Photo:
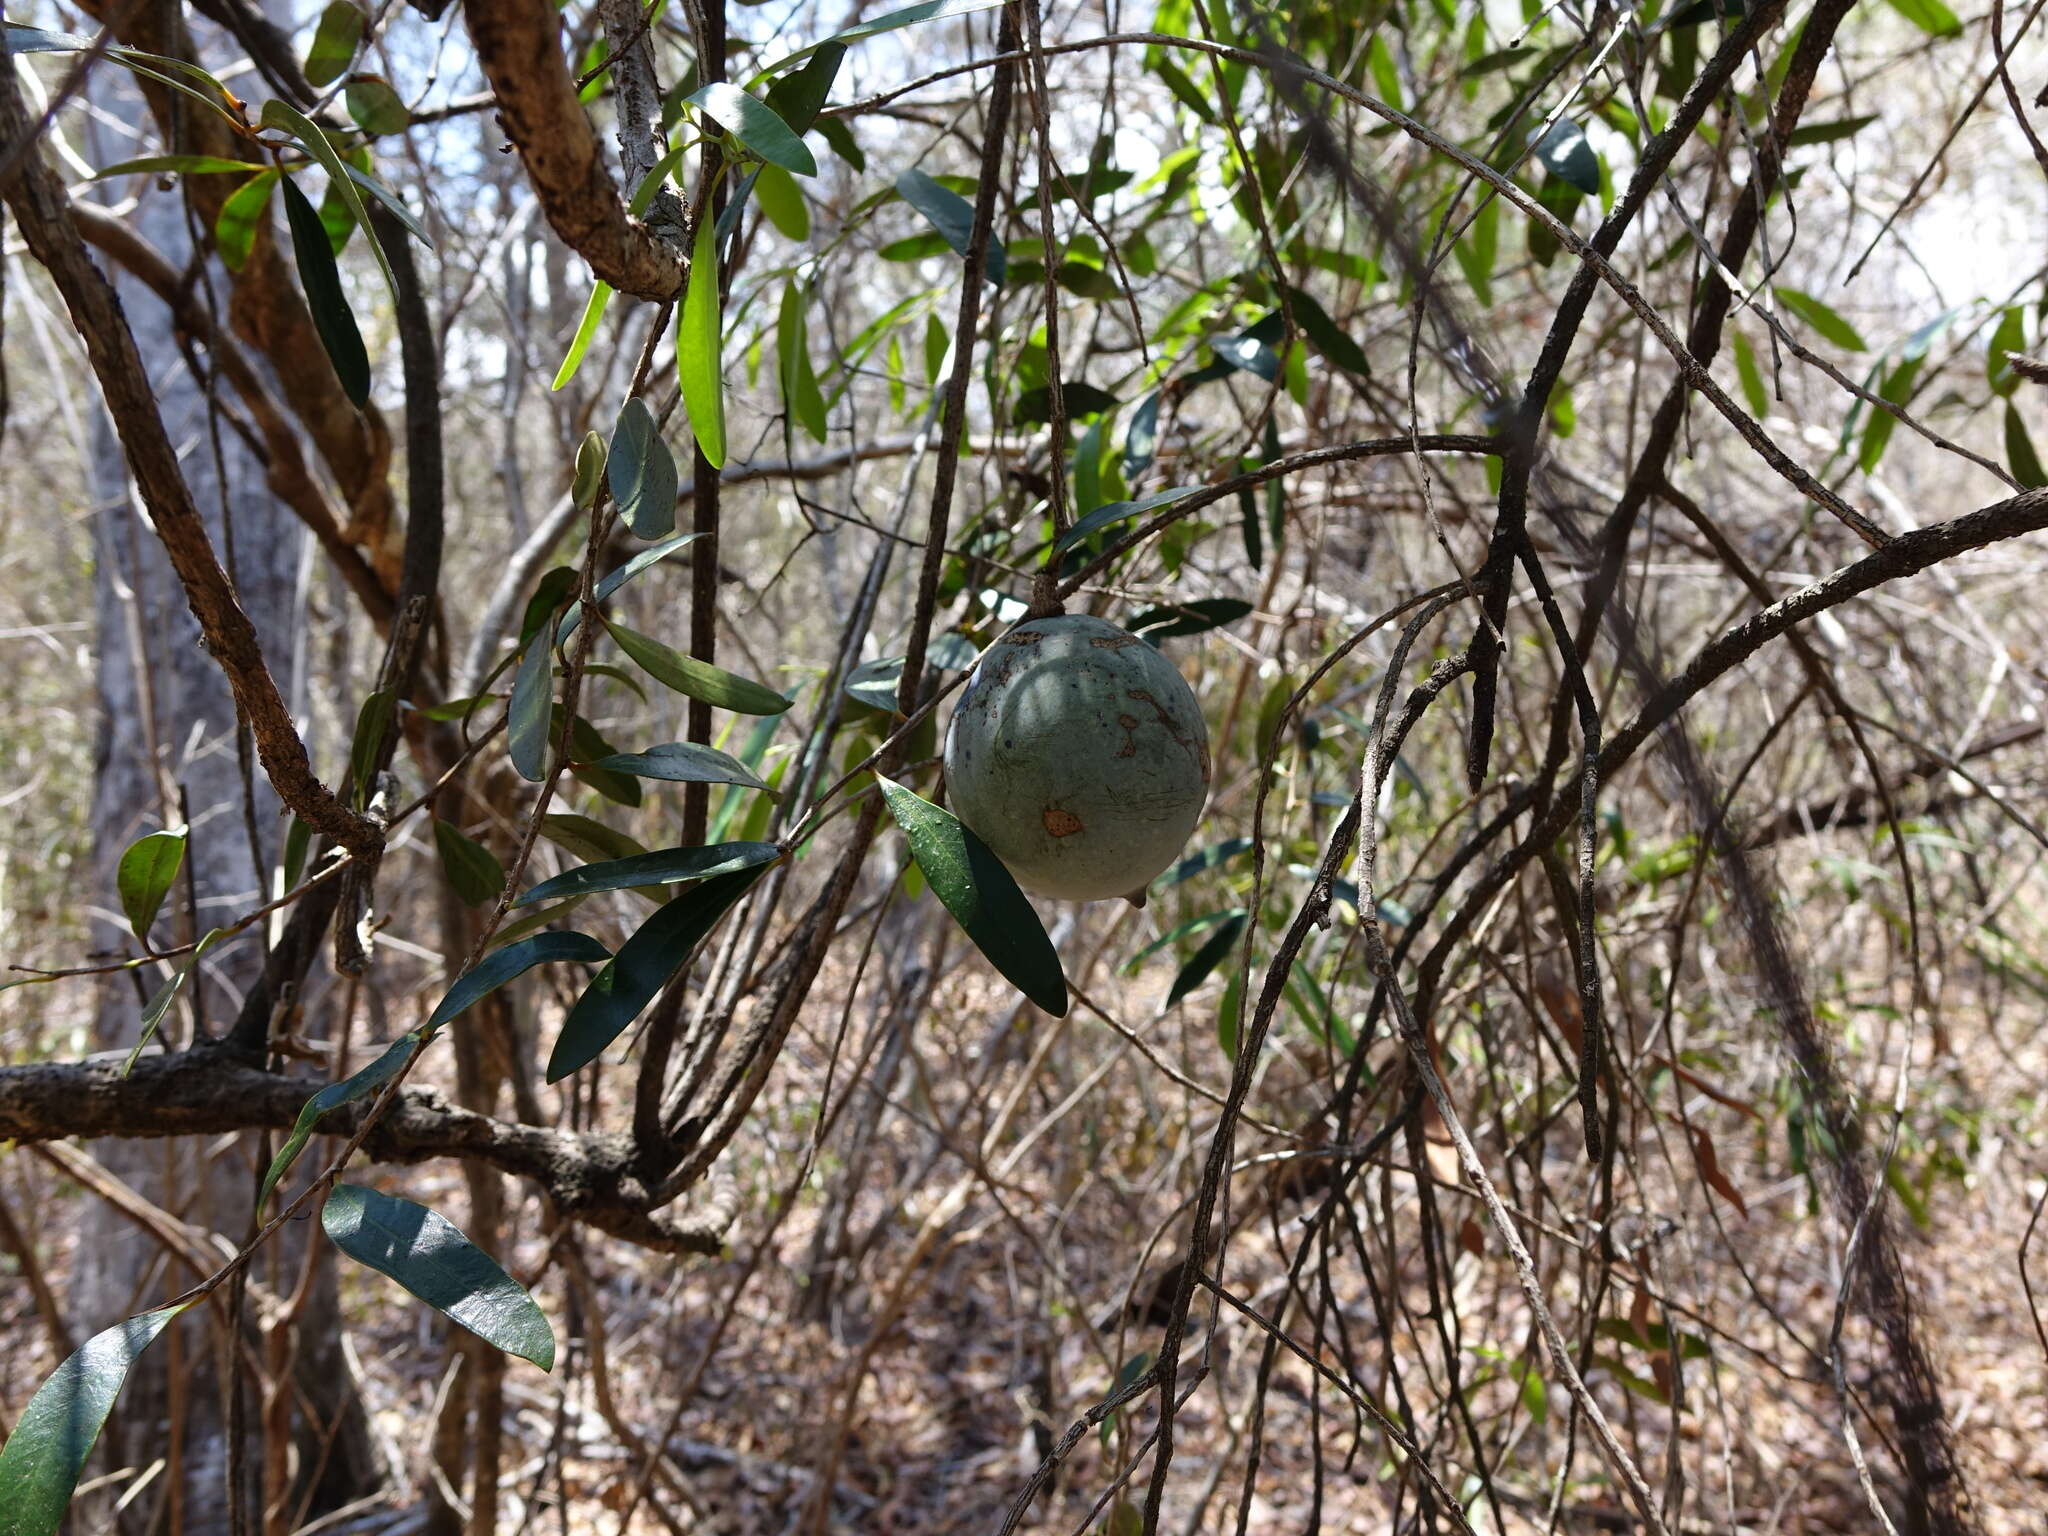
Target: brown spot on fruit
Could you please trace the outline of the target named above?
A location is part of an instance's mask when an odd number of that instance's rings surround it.
[[[1116,754],[1120,758],[1135,757],[1137,750],[1135,732],[1141,722],[1137,717],[1127,714],[1119,714],[1117,723],[1126,732],[1126,741]]]
[[[1092,638],[1089,642],[1091,646],[1115,651],[1124,649],[1130,646],[1143,643],[1137,636],[1125,634],[1125,635]]]
[[[1054,838],[1065,838],[1083,830],[1083,824],[1079,818],[1069,811],[1054,807],[1046,807],[1042,814],[1043,825]]]

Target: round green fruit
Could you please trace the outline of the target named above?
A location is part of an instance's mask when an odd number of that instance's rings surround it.
[[[1099,617],[1059,616],[1024,622],[995,642],[980,658],[952,717],[944,755],[949,801],[960,820],[989,846],[1025,888],[1050,897],[1088,901],[1123,895],[1140,902],[1146,885],[1175,860],[1202,813],[1210,770],[1206,726],[1192,692],[1178,670],[1153,646]]]

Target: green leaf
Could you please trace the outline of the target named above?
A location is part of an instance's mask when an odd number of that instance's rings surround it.
[[[349,82],[344,91],[344,101],[352,119],[365,133],[374,137],[403,133],[410,125],[410,116],[402,100],[392,86],[379,75],[358,75]]]
[[[270,199],[280,178],[279,171],[269,169],[252,176],[225,199],[216,218],[214,233],[216,247],[229,270],[239,272],[247,260]]]
[[[708,218],[699,218],[684,298],[680,309],[676,345],[681,390],[694,435],[706,461],[714,468],[723,468],[726,455],[726,432],[721,364],[721,315],[714,226]]]
[[[737,86],[718,81],[702,88],[686,99],[740,141],[746,149],[765,162],[799,175],[816,176],[818,167],[810,150],[775,110]]]
[[[352,186],[375,197],[416,238],[429,247],[433,245],[423,225],[394,191],[368,172],[369,150],[360,148],[342,161],[347,180]]]
[[[2022,486],[2030,489],[2048,485],[2048,475],[2044,475],[2043,466],[2032,444],[2026,427],[2014,402],[2007,400],[2005,416],[2005,443],[2009,467]]]
[[[356,228],[354,218],[345,199],[340,196],[334,186],[329,184],[317,209],[323,227],[327,235],[330,250],[338,259]]]
[[[1124,453],[1124,472],[1127,480],[1133,480],[1151,466],[1156,453],[1157,422],[1161,399],[1159,391],[1155,390],[1148,394],[1134,407],[1126,429]]]
[[[555,1343],[549,1323],[529,1293],[443,1217],[418,1203],[351,1184],[336,1184],[322,1207],[322,1228],[341,1252],[396,1281],[404,1289],[503,1351],[551,1371],[555,1357]]]
[[[435,842],[443,867],[458,898],[467,906],[478,907],[494,900],[502,890],[506,876],[501,862],[487,847],[469,838],[450,822],[435,816],[433,823]]]
[[[530,639],[516,673],[508,710],[507,751],[516,770],[529,782],[541,782],[545,777],[552,698],[552,625],[544,623],[541,632]]]
[[[1898,421],[1889,412],[1873,409],[1866,427],[1858,457],[1859,468],[1866,474],[1873,472],[1881,460]],[[1924,354],[1903,360],[1884,378],[1877,391],[1883,399],[1902,405],[1906,403],[1924,360]]]
[[[827,411],[813,372],[804,332],[802,299],[797,284],[793,281],[785,286],[778,311],[777,330],[778,377],[786,409],[816,441],[825,442],[828,428]]]
[[[1767,413],[1770,402],[1763,375],[1748,341],[1740,330],[1732,330],[1733,348],[1739,381],[1746,401],[1752,414],[1760,418]]]
[[[981,840],[956,817],[884,776],[876,775],[889,810],[909,840],[911,852],[932,889],[988,961],[1038,1007],[1055,1017],[1065,1016],[1070,1003],[1060,961],[1035,911],[1007,870]]]
[[[311,838],[311,828],[295,814],[291,819],[285,838],[282,863],[283,887],[288,891],[296,888],[303,872]]]
[[[125,1059],[121,1075],[126,1076],[160,1025],[190,974],[210,947],[223,936],[222,930],[212,929],[201,938],[184,960],[160,986],[147,1002],[140,1018],[138,1038]]]
[[[1549,128],[1536,146],[1536,155],[1550,173],[1588,196],[1597,195],[1600,189],[1600,172],[1599,161],[1581,125],[1561,118]]]
[[[1289,286],[1286,290],[1292,315],[1296,324],[1321,355],[1333,365],[1360,378],[1370,377],[1372,368],[1357,341],[1343,330],[1313,296],[1304,290]]]
[[[607,891],[662,886],[728,874],[768,863],[780,856],[780,848],[771,842],[747,841],[647,852],[575,868],[531,888],[514,905],[525,906],[567,897],[581,897]]]
[[[775,715],[790,709],[793,701],[756,682],[682,654],[656,640],[605,619],[606,628],[628,656],[651,675],[674,691],[720,708],[751,715]]]
[[[1119,974],[1127,976],[1134,974],[1151,956],[1244,911],[1240,908],[1231,908],[1212,912],[1187,920],[1143,947],[1118,968]]]
[[[1163,890],[1210,871],[1249,850],[1253,845],[1251,838],[1237,837],[1221,841],[1185,858],[1153,882],[1152,890]]]
[[[660,539],[674,532],[679,480],[676,464],[645,401],[637,395],[624,403],[606,457],[606,474],[613,498],[629,527],[642,539]]]
[[[1057,543],[1056,550],[1067,549],[1103,528],[1159,509],[1198,493],[1207,487],[1200,485],[1183,485],[1164,489],[1134,500],[1119,501],[1095,508],[1076,522]]]
[[[370,693],[361,704],[351,744],[350,778],[355,806],[359,809],[370,799],[370,780],[395,711],[396,699],[393,691],[386,689]]]
[[[826,140],[836,154],[858,173],[864,173],[867,167],[866,158],[846,121],[835,117],[821,117],[816,124],[816,129]]]
[[[1062,398],[1067,419],[1071,422],[1081,417],[1109,411],[1121,404],[1117,397],[1085,381],[1069,380],[1062,383]],[[1016,420],[1027,423],[1044,423],[1050,420],[1050,386],[1039,386],[1020,393],[1014,413]]]
[[[97,180],[125,174],[245,174],[258,169],[252,162],[198,154],[173,154],[142,157],[123,161],[95,171],[93,179]]]
[[[184,1307],[174,1306],[136,1316],[97,1334],[62,1363],[32,1397],[0,1452],[0,1532],[7,1536],[57,1536],[80,1475],[133,1362]],[[10,49],[17,29],[8,27]]]
[[[649,747],[645,752],[613,754],[594,765],[605,770],[670,782],[734,783],[765,791],[769,787],[736,759],[713,747],[696,743],[672,742]]]
[[[760,876],[765,865],[756,865],[707,879],[653,914],[588,985],[564,1022],[547,1067],[546,1081],[555,1083],[596,1059],[623,1031],[683,964],[717,922]]]
[[[925,218],[955,252],[964,258],[970,249],[974,214],[973,206],[964,198],[919,169],[909,168],[896,177],[895,187],[899,195]],[[986,278],[1001,287],[1006,275],[1006,254],[1001,244],[992,239],[986,254]]]
[[[539,934],[516,945],[493,951],[455,982],[423,1028],[429,1035],[461,1014],[478,1001],[536,965],[566,961],[602,965],[611,959],[610,953],[595,939],[578,932],[552,932]]]
[[[819,45],[799,70],[775,79],[766,93],[766,103],[787,125],[793,133],[800,135],[809,131],[816,123],[847,51],[844,42],[828,41]]]
[[[798,243],[809,240],[810,222],[807,204],[792,175],[781,166],[770,164],[762,167],[755,183],[755,196],[767,218],[784,237]]]
[[[1987,359],[1987,378],[1993,393],[2009,397],[2016,389],[2019,379],[2007,360],[2007,353],[2024,353],[2026,346],[2025,307],[2015,304],[2003,310],[1990,342]]]
[[[1959,35],[1962,30],[1961,20],[1940,0],[1888,0],[1893,8],[1901,15],[1931,36],[1944,37]]]
[[[646,849],[631,836],[585,816],[565,813],[549,813],[542,818],[542,834],[576,857],[589,860],[612,859],[645,853]]]
[[[309,1097],[301,1110],[288,1137],[272,1159],[260,1187],[256,1208],[259,1218],[277,1184],[289,1170],[312,1135],[315,1124],[334,1109],[363,1098],[399,1074],[426,1037],[422,1031],[410,1031],[393,1042],[376,1059],[345,1080],[327,1085]]]
[[[595,430],[587,432],[575,455],[571,492],[572,504],[581,511],[588,511],[595,505],[600,489],[606,482],[607,447],[604,440]]]
[[[820,42],[785,56],[763,70],[762,77],[778,72],[791,64],[829,48],[838,47],[843,51],[845,45],[865,38],[926,21],[992,9],[1001,4],[1004,0],[920,0],[918,3],[845,29]]]
[[[1214,598],[1152,608],[1137,615],[1127,626],[1131,632],[1154,644],[1161,640],[1199,634],[1239,620],[1253,612],[1253,604],[1240,599]]]
[[[1794,129],[1788,136],[1786,142],[1789,147],[1834,142],[1850,138],[1867,126],[1879,120],[1878,114],[1866,114],[1828,121],[1804,124]]]
[[[656,545],[642,551],[600,580],[594,588],[594,599],[601,603],[634,577],[674,552],[702,538],[705,534],[692,532],[671,537]],[[570,632],[574,625],[565,625],[564,635]]]
[[[1227,958],[1243,930],[1247,914],[1245,909],[1239,908],[1227,916],[1223,924],[1179,970],[1170,989],[1165,1005],[1169,1009],[1194,990]]]
[[[188,827],[155,832],[138,839],[125,850],[117,865],[116,882],[122,908],[138,941],[147,946],[147,933],[184,863],[189,831]]]
[[[263,107],[260,120],[264,126],[288,132],[301,143],[337,185],[359,224],[367,226],[369,222],[366,208],[362,203],[356,179],[350,175],[350,167],[325,133],[308,118],[287,102],[271,98]],[[397,291],[396,280],[380,242],[372,240],[367,243],[381,270],[388,290],[395,296]]]
[[[551,383],[551,390],[560,390],[571,380],[579,369],[614,290],[601,279],[596,281],[584,309],[569,350]]]
[[[1781,305],[1802,319],[1817,333],[1830,342],[1849,351],[1860,352],[1867,350],[1867,344],[1851,324],[1822,302],[1803,292],[1786,287],[1774,287],[1773,292]]]
[[[307,83],[317,88],[324,88],[340,78],[347,70],[360,45],[365,26],[365,16],[348,0],[334,0],[322,12],[305,61],[303,72]]]
[[[296,265],[317,332],[346,397],[359,408],[367,404],[370,385],[370,368],[365,347],[343,290],[327,232],[314,206],[291,178],[284,177],[281,183]]]

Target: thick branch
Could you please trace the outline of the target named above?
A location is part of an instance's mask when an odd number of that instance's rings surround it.
[[[584,258],[595,275],[621,292],[656,301],[675,298],[682,291],[684,267],[642,224],[630,216],[605,166],[603,150],[575,90],[561,47],[559,12],[546,0],[478,0],[463,7],[480,65],[496,95],[500,122],[518,150],[543,211],[560,237]]]
[[[28,1142],[107,1136],[130,1138],[217,1134],[245,1129],[289,1129],[315,1085],[263,1071],[243,1056],[217,1046],[142,1057],[125,1077],[121,1052],[79,1062],[0,1067],[0,1139]],[[379,1161],[410,1163],[443,1156],[467,1157],[535,1182],[564,1214],[644,1247],[679,1253],[716,1253],[732,1213],[725,1204],[686,1219],[654,1210],[644,1188],[629,1174],[631,1143],[625,1136],[575,1134],[506,1121],[461,1108],[433,1088],[403,1088],[363,1145]],[[337,1110],[320,1123],[323,1134],[353,1133],[370,1100]]]

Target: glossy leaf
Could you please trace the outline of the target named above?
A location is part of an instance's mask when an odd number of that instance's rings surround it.
[[[247,260],[271,197],[280,178],[280,173],[271,168],[252,176],[224,200],[215,221],[214,236],[216,248],[230,271],[240,271]]]
[[[817,47],[800,69],[775,79],[765,95],[766,103],[787,125],[793,133],[800,135],[810,130],[816,123],[847,51],[844,41],[827,41]]]
[[[803,301],[797,284],[793,281],[784,287],[778,313],[777,340],[778,379],[787,411],[816,441],[825,442],[828,428],[827,411],[813,372],[803,325]]]
[[[1064,1017],[1070,1004],[1060,960],[1031,904],[993,852],[955,816],[886,777],[876,775],[889,810],[909,840],[911,853],[932,889],[991,965],[1037,1006],[1055,1017]]]
[[[539,934],[516,945],[493,951],[455,982],[423,1028],[429,1034],[459,1016],[479,1000],[539,964],[569,961],[587,964],[604,964],[611,959],[610,953],[595,939],[577,932],[552,932]]]
[[[391,1043],[377,1058],[345,1080],[325,1086],[308,1098],[284,1143],[272,1159],[261,1184],[256,1207],[259,1217],[279,1182],[296,1161],[320,1119],[333,1110],[367,1096],[398,1075],[427,1036],[421,1031],[410,1031]]]
[[[672,742],[653,746],[642,752],[614,754],[599,761],[595,766],[610,771],[670,782],[731,783],[764,790],[769,787],[737,760],[716,748],[696,743]]]
[[[1893,9],[1923,31],[1934,37],[1949,37],[1957,35],[1962,31],[1962,23],[1956,14],[1940,0],[1890,0]]]
[[[1103,528],[1149,513],[1198,493],[1207,488],[1200,485],[1182,485],[1164,489],[1134,500],[1119,501],[1095,508],[1082,517],[1061,537],[1056,548],[1063,551]]]
[[[658,887],[740,871],[770,862],[780,856],[780,849],[772,842],[748,841],[661,850],[585,865],[538,884],[519,898],[516,907],[616,890]]]
[[[317,88],[324,88],[340,78],[346,72],[360,45],[365,25],[364,14],[348,0],[333,0],[322,12],[306,56],[303,73],[307,83]]]
[[[1770,402],[1763,375],[1748,340],[1739,329],[1731,329],[1732,343],[1739,382],[1746,402],[1752,414],[1760,418],[1767,413]]]
[[[1551,125],[1536,147],[1537,157],[1550,173],[1585,195],[1597,195],[1600,189],[1600,169],[1598,159],[1582,127],[1573,121],[1562,119]]]
[[[2004,427],[2006,452],[2009,466],[2015,479],[2024,487],[2030,489],[2048,485],[2048,475],[2044,475],[2042,463],[2032,443],[2025,424],[2013,401],[2007,400]]]
[[[1226,959],[1242,933],[1247,915],[1244,909],[1236,909],[1179,970],[1170,989],[1165,1005],[1169,1009],[1194,990]]]
[[[764,161],[798,175],[816,176],[818,167],[808,147],[773,108],[739,87],[725,82],[715,82],[700,89],[687,99],[736,138],[746,149]]]
[[[1221,841],[1183,859],[1153,882],[1152,890],[1163,890],[1210,871],[1249,850],[1253,845],[1252,840],[1244,837],[1236,837]]]
[[[317,210],[289,176],[281,184],[296,265],[317,332],[345,395],[358,409],[367,404],[370,385],[370,366],[362,338],[342,287],[333,252]]]
[[[531,783],[545,779],[553,683],[551,625],[544,623],[541,631],[531,638],[516,672],[508,710],[507,751],[516,770]]]
[[[410,125],[410,115],[395,89],[384,78],[374,75],[359,75],[350,81],[344,90],[344,101],[352,120],[368,135],[385,136],[404,132]]]
[[[1215,598],[1148,609],[1131,620],[1128,629],[1150,642],[1199,634],[1239,620],[1253,612],[1253,605],[1241,599]]]
[[[759,879],[763,864],[712,877],[660,908],[632,935],[583,992],[565,1020],[547,1066],[546,1081],[554,1084],[595,1059],[626,1029],[733,904]]]
[[[721,364],[721,315],[714,227],[709,219],[700,219],[679,317],[676,345],[680,386],[694,435],[706,461],[714,468],[723,468],[726,455],[726,431]]]
[[[259,168],[252,162],[200,154],[167,154],[142,157],[123,161],[95,171],[93,179],[98,180],[125,174],[246,174]]]
[[[467,906],[478,907],[495,900],[502,890],[505,878],[504,866],[490,849],[466,836],[451,822],[435,817],[433,821],[434,839],[443,867],[458,898]]]
[[[683,695],[735,712],[756,715],[777,715],[791,708],[792,701],[763,685],[682,654],[656,640],[605,619],[606,628],[629,657],[660,682]]]
[[[631,530],[642,539],[660,539],[674,532],[679,479],[676,463],[646,402],[637,395],[626,402],[619,415],[606,458],[606,475],[614,502]]]
[[[575,456],[571,492],[571,503],[581,511],[588,511],[595,505],[600,489],[606,482],[607,448],[604,440],[596,431],[588,431],[579,446]]]
[[[184,1307],[174,1306],[136,1316],[96,1334],[62,1363],[29,1400],[0,1453],[0,1532],[7,1536],[55,1536],[62,1526],[75,1486],[133,1362]]]
[[[360,809],[370,799],[372,778],[395,712],[396,698],[392,690],[382,689],[368,694],[360,707],[350,750],[350,782],[356,807]]]
[[[289,103],[276,99],[265,101],[260,120],[264,126],[279,129],[292,135],[325,170],[349,205],[359,224],[367,226],[369,222],[356,179],[351,176],[349,164],[321,129]],[[395,295],[397,288],[396,280],[380,243],[372,239],[367,243],[381,270],[388,290]]]
[[[780,166],[770,164],[762,166],[754,185],[755,197],[762,211],[772,225],[787,239],[799,243],[809,240],[810,220],[808,206],[791,173]]]
[[[1126,429],[1124,453],[1124,471],[1127,479],[1133,480],[1151,466],[1156,454],[1157,422],[1161,399],[1159,391],[1155,390],[1142,398],[1132,412]]]
[[[1344,331],[1315,298],[1305,290],[1289,287],[1287,291],[1290,311],[1296,324],[1323,357],[1333,365],[1361,379],[1371,375],[1369,362],[1357,341]]]
[[[343,1253],[390,1278],[417,1297],[498,1348],[551,1371],[556,1355],[551,1327],[530,1294],[452,1224],[422,1204],[357,1185],[337,1184],[321,1207],[323,1231]]]
[[[220,929],[213,929],[203,936],[146,1003],[140,1019],[138,1037],[124,1061],[121,1075],[126,1076],[156,1032],[191,973],[211,946],[224,935]]]
[[[550,385],[551,390],[560,390],[571,380],[579,369],[614,290],[601,279],[596,281],[587,300],[569,349]]]
[[[1818,334],[1830,342],[1848,351],[1859,352],[1867,350],[1867,344],[1850,323],[1822,302],[1801,291],[1785,287],[1775,287],[1773,292],[1780,305],[1802,319]]]
[[[898,194],[923,216],[957,254],[965,258],[970,248],[974,214],[973,206],[963,197],[921,170],[911,167],[900,174],[894,183]],[[987,252],[985,277],[1000,287],[1006,276],[1006,254],[1001,244],[992,239]]]
[[[631,579],[673,553],[706,535],[693,532],[671,537],[658,544],[640,552],[596,583],[593,594],[596,601],[602,603]],[[573,624],[564,624],[564,637],[573,630]]]
[[[845,29],[822,41],[777,60],[764,74],[779,71],[791,64],[829,48],[837,47],[843,50],[846,45],[865,38],[927,21],[992,9],[1002,4],[1004,0],[921,0],[917,3]]]
[[[189,829],[181,828],[155,832],[138,839],[125,850],[117,864],[116,883],[121,905],[138,940],[146,945],[148,931],[182,867],[186,853]]]

